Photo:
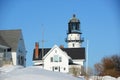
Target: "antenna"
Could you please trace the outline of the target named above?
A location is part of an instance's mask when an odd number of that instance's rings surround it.
[[[42,30],[42,41],[41,39],[42,45],[42,61],[43,62],[44,50],[44,41],[45,43],[44,36],[44,29],[43,29]],[[43,27],[43,23],[42,25],[41,23],[42,29]],[[44,67],[44,64],[42,63],[43,65]]]
[[[44,30],[42,30],[42,42],[41,40],[42,44],[42,59],[44,55]],[[43,27],[43,23],[41,26]]]
[[[43,24],[41,24],[42,30],[42,41],[41,39],[42,45],[42,55],[41,55],[43,67],[42,65],[43,69],[44,67],[44,63],[43,59],[44,53],[44,41],[45,43],[44,38],[44,33]]]

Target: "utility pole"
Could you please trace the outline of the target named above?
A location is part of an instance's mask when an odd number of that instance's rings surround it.
[[[86,52],[86,74],[88,71],[88,52],[89,40],[87,40]]]

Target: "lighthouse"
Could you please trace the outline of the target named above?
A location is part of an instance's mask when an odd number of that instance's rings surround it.
[[[81,39],[81,33],[82,35],[80,27],[80,23],[79,19],[77,19],[75,14],[73,14],[73,16],[68,23],[68,26],[67,37],[65,41],[67,42],[68,48],[80,48],[82,45],[83,40],[84,41],[82,37]]]
[[[67,48],[61,47],[57,47],[59,46],[55,45],[51,48],[44,48],[44,52],[42,46],[41,48],[37,48],[39,47],[38,43],[34,43],[37,45],[35,45],[35,49],[33,51],[33,60],[34,66],[38,66],[44,69],[52,71],[59,72],[74,74],[73,71],[70,70],[74,68],[72,67],[74,67],[80,70],[77,71],[78,77],[80,73],[82,73],[82,71],[81,71],[83,66],[84,66],[85,59],[86,57],[85,53],[85,49],[86,48],[82,47],[83,38],[82,40],[81,35],[80,23],[79,19],[76,18],[75,13],[71,19],[70,19],[68,23],[68,27],[67,36],[65,40],[67,42],[68,46]],[[44,54],[41,53],[45,52],[44,53]]]

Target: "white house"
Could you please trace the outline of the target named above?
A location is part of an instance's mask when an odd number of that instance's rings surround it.
[[[39,67],[47,70],[61,72],[65,73],[69,73],[71,68],[76,67],[80,69],[82,69],[80,68],[84,65],[85,57],[85,48],[61,48],[56,45],[55,45],[51,48],[43,48],[45,49],[39,48],[39,44],[37,43],[34,45],[36,46],[33,53],[33,65],[35,66],[39,66]]]
[[[0,57],[1,67],[3,65],[10,64],[15,65],[19,65],[26,66],[26,51],[23,37],[22,32],[22,31],[18,29],[19,30],[0,30]]]
[[[82,69],[80,68],[84,65],[85,59],[85,49],[86,48],[82,47],[82,42],[84,41],[82,37],[81,39],[81,33],[82,35],[80,28],[80,23],[79,19],[76,18],[74,14],[73,16],[68,23],[68,27],[67,38],[64,40],[67,42],[68,48],[60,47],[59,47],[56,45],[51,48],[39,48],[39,43],[37,43],[35,44],[35,48],[33,52],[33,64],[34,66],[38,66],[47,70],[62,72],[67,73],[71,71],[71,68],[76,67],[80,69]]]
[[[47,54],[43,57],[44,63],[43,61],[44,66],[43,64],[44,69],[54,71],[62,72],[65,73],[63,72],[67,73],[70,71],[68,69],[69,65],[69,61],[70,57],[68,56],[66,52],[62,51],[57,45],[54,45],[53,48],[51,48]]]

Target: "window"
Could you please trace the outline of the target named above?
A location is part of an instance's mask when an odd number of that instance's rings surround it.
[[[54,55],[54,62],[58,62],[59,60],[59,59],[58,55]]]
[[[60,65],[59,67],[59,73],[60,71]]]
[[[49,58],[52,60],[49,61],[53,62],[53,57]]]
[[[10,52],[11,52],[11,48],[8,48],[7,51]]]
[[[25,61],[24,56],[17,55],[19,56],[17,56],[18,64],[19,65],[24,65],[24,59]]]
[[[52,62],[62,62],[62,57],[59,57],[59,55],[54,55],[54,57],[51,57],[50,60]]]
[[[74,43],[73,46],[74,48]]]
[[[74,30],[75,30],[76,25],[74,23],[72,26],[73,31]]]
[[[59,57],[59,62],[62,62],[62,57]]]
[[[22,40],[22,38],[19,39]]]
[[[66,70],[66,68],[63,69]]]
[[[52,71],[54,71],[54,67],[52,67]]]
[[[24,58],[25,57],[21,56],[21,65],[24,65]]]
[[[20,65],[21,61],[20,59],[20,55],[17,56],[18,60],[18,64]]]

